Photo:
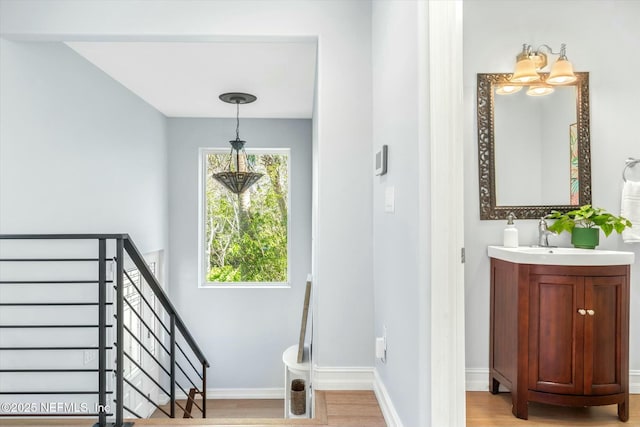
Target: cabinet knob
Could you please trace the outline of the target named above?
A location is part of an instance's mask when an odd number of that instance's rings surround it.
[[[588,309],[587,312],[590,316],[593,316],[595,313],[595,311],[591,309]]]
[[[584,316],[587,312],[585,309],[578,309],[578,312],[579,314]]]

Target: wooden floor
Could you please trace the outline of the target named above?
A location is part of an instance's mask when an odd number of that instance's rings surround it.
[[[620,426],[640,427],[640,395],[631,395],[630,418],[627,423],[620,422],[617,417],[617,405],[586,408],[570,408],[532,403],[529,406],[529,420],[521,420],[514,417],[511,412],[511,399],[508,393],[493,395],[487,392],[466,392],[467,427],[579,427],[583,426],[600,427]],[[188,425],[213,426],[221,427],[256,426],[284,427],[300,426],[363,427],[385,427],[386,425],[374,394],[369,391],[316,391],[316,418],[312,420],[286,420],[274,418],[249,419],[250,412],[243,412],[245,418],[231,418],[185,419],[159,419],[135,420],[135,426],[159,427]],[[72,426],[92,427],[93,423],[79,420],[21,420],[15,421],[0,419],[1,426]]]
[[[224,427],[255,426],[286,427],[300,426],[363,427],[387,427],[373,391],[316,391],[316,417],[312,419],[293,419],[285,420],[281,418],[234,418],[180,419],[159,419],[135,420],[135,426],[160,427],[172,426],[191,425]],[[0,426],[54,426],[92,426],[93,422],[89,423],[79,420],[20,420],[14,421],[0,418]]]
[[[284,399],[207,399],[207,417],[212,418],[282,418],[284,413]],[[167,416],[157,409],[151,416],[151,418],[164,418]],[[194,405],[192,413],[195,416],[201,416],[200,412]],[[182,408],[186,408],[186,400],[178,400],[177,402]],[[177,406],[177,416],[182,418],[183,412]],[[170,412],[169,404],[161,406],[166,412]],[[199,399],[196,403],[201,406]]]
[[[575,408],[533,403],[529,403],[529,420],[523,420],[516,418],[512,415],[511,395],[507,393],[501,393],[495,396],[488,392],[466,392],[467,427],[515,427],[519,426],[538,427],[574,427],[583,426],[604,427],[615,426],[640,427],[640,395],[631,395],[630,414],[629,422],[622,423],[617,416],[617,405],[613,405],[594,407],[583,407]]]

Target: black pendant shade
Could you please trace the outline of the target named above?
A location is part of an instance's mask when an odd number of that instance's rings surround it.
[[[261,178],[263,174],[254,172],[244,172],[226,171],[213,174],[214,178],[232,192],[238,194],[242,193]]]
[[[229,170],[222,172],[214,173],[212,177],[219,182],[232,192],[236,194],[241,194],[260,179],[264,174],[252,171],[244,149],[245,141],[239,139],[239,105],[253,102],[257,99],[254,95],[234,92],[220,95],[220,99],[225,102],[237,104],[237,116],[236,139],[229,141],[231,145],[231,150],[229,162]]]

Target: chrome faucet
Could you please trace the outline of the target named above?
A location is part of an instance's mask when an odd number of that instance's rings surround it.
[[[538,247],[555,247],[549,245],[548,238],[549,235],[553,235],[556,234],[548,230],[548,226],[544,216],[539,220],[538,230],[539,234],[538,235]]]

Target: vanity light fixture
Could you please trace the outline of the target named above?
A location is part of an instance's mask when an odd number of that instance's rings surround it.
[[[547,66],[547,54],[559,55],[558,59],[552,67],[546,83],[553,85],[558,85],[570,83],[576,81],[576,77],[574,73],[572,64],[568,60],[566,54],[566,44],[562,43],[559,52],[554,52],[548,45],[544,44],[534,50],[530,44],[523,44],[522,51],[518,55],[514,72],[510,80],[516,83],[526,83],[540,81],[539,71]]]
[[[236,194],[241,194],[260,179],[263,175],[262,173],[254,172],[248,160],[244,147],[246,141],[240,140],[239,135],[239,105],[254,102],[257,98],[252,94],[233,92],[221,94],[219,97],[222,101],[227,103],[236,104],[237,109],[236,120],[236,139],[229,141],[231,148],[228,170],[223,172],[214,173],[212,177],[219,182],[232,192]]]

